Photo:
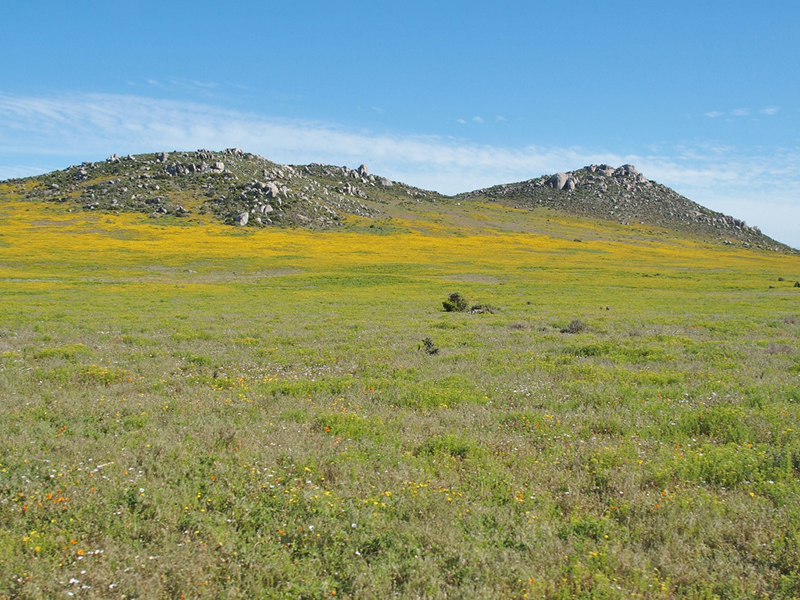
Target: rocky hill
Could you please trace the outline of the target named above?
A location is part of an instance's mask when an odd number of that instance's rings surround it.
[[[758,227],[750,227],[743,221],[706,208],[684,197],[668,187],[648,179],[632,165],[627,164],[617,168],[604,164],[587,166],[579,170],[543,176],[519,183],[498,185],[456,196],[461,201],[480,200],[497,202],[520,208],[546,207],[579,216],[616,221],[623,224],[643,224],[691,234],[710,241],[786,251],[793,249],[762,234]]]
[[[742,221],[708,209],[647,178],[629,164],[615,169],[607,165],[592,165],[576,171],[548,175],[518,183],[500,185],[450,197],[371,174],[364,164],[357,169],[311,163],[304,166],[281,165],[235,148],[217,152],[202,149],[195,152],[166,152],[121,157],[114,155],[102,162],[88,162],[40,176],[3,182],[0,188],[0,197],[63,203],[67,210],[143,212],[154,218],[188,219],[206,215],[231,225],[249,227],[296,226],[317,229],[339,228],[350,214],[369,219],[382,218],[389,209],[422,202],[463,203],[493,202],[517,208],[547,208],[579,216],[616,221],[627,224],[643,224],[689,233],[710,241],[792,252],[790,247],[778,243]]]
[[[186,218],[196,215],[211,215],[231,225],[263,227],[277,225],[328,228],[340,225],[345,214],[373,217],[377,212],[360,201],[365,198],[382,199],[367,190],[393,187],[393,182],[370,175],[365,166],[358,170],[336,167],[279,165],[259,156],[233,149],[217,152],[202,149],[195,152],[166,152],[121,157],[114,155],[102,162],[89,162],[37,177],[9,181],[13,192],[29,200],[41,199],[66,204],[73,210],[100,211],[132,211],[146,213],[155,218],[169,217]]]

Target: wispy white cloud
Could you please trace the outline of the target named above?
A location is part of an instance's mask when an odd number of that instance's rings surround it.
[[[467,123],[466,120],[459,118],[456,122],[460,124],[465,124]]]
[[[484,123],[484,119],[479,116],[474,116],[472,119],[472,121],[479,124],[483,124]]]
[[[154,79],[149,79],[145,82],[151,86],[164,89],[169,89],[192,90],[198,92],[213,90],[219,87],[218,82],[208,81],[190,80],[173,78],[165,82]]]
[[[195,87],[206,88],[215,88],[219,87],[217,82],[192,80],[187,83]],[[181,83],[182,83],[182,80],[177,80]]]
[[[738,108],[731,111],[730,116],[739,117],[749,116],[752,111],[746,108]],[[766,107],[758,111],[759,114],[770,116],[776,115],[779,111],[779,107],[773,107]],[[715,110],[704,113],[706,117],[714,119],[725,115],[725,112]]]
[[[134,95],[76,95],[54,98],[25,97],[0,94],[0,179],[32,174],[31,169],[40,164],[42,172],[87,160],[101,160],[110,155],[171,150],[238,147],[282,163],[302,164],[313,162],[355,165],[366,163],[373,172],[429,189],[453,193],[579,168],[591,163],[634,164],[648,177],[672,187],[693,200],[717,210],[735,215],[761,227],[765,232],[795,246],[800,246],[800,233],[795,232],[800,203],[800,148],[778,149],[757,154],[726,145],[701,143],[649,151],[644,154],[618,153],[604,149],[529,146],[513,148],[479,144],[467,140],[425,135],[379,135],[312,121],[271,118],[263,115],[223,109],[208,104],[159,100]]]
[[[17,164],[7,165],[0,166],[0,180],[4,179],[21,178],[37,175],[50,171],[52,167],[41,164],[30,164],[27,162],[21,162]],[[0,155],[0,160],[2,160],[2,155]]]
[[[495,117],[495,121],[498,122],[505,122],[508,120],[503,116],[499,115]]]

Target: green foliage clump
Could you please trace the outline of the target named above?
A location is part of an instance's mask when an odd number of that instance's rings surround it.
[[[468,301],[460,292],[455,292],[450,294],[447,300],[443,301],[443,307],[446,312],[465,312],[468,308]]]
[[[746,414],[741,408],[718,405],[701,411],[695,411],[685,414],[679,424],[679,429],[687,437],[706,437],[717,440],[723,443],[744,443],[750,441],[754,441],[752,433],[746,422]]]
[[[476,443],[468,439],[451,434],[441,435],[430,438],[417,447],[415,453],[417,456],[424,455],[433,455],[446,454],[456,458],[464,459],[468,457],[480,454],[480,448]]]
[[[564,540],[573,536],[582,539],[588,539],[596,542],[601,541],[606,533],[611,530],[608,519],[595,517],[588,515],[573,515],[569,522],[562,527],[558,533],[559,537]]]
[[[206,331],[193,329],[181,329],[174,332],[171,336],[174,341],[207,341],[212,339],[211,334]]]
[[[72,361],[77,356],[82,354],[85,355],[91,354],[89,348],[82,344],[78,343],[74,343],[55,347],[42,348],[34,353],[34,358],[39,359],[54,358],[54,357]]]
[[[120,381],[129,376],[129,373],[118,367],[110,367],[94,365],[90,365],[81,369],[80,376],[83,381],[94,384],[109,386]]]
[[[214,365],[214,360],[210,356],[202,355],[190,355],[185,357],[186,361],[191,364],[202,367],[210,367]]]
[[[331,435],[353,440],[368,439],[379,441],[383,439],[385,427],[382,420],[373,418],[364,418],[355,414],[345,413],[321,414],[314,420],[315,430],[327,433]]]

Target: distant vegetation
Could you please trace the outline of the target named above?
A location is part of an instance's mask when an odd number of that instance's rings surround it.
[[[285,210],[285,226],[233,227],[211,199],[186,193],[183,217],[168,211],[155,219],[131,209],[81,208],[83,189],[61,202],[27,197],[51,185],[44,178],[0,184],[0,598],[773,598],[800,598],[800,288],[800,258],[793,254],[698,241],[698,236],[650,226],[570,216],[550,208],[516,209],[494,201],[431,201],[410,188],[379,183],[386,204],[360,198],[371,214],[348,213],[339,226],[288,227],[307,208]],[[456,291],[468,306],[500,307],[480,314],[444,308]],[[243,170],[224,182],[235,187],[254,178]],[[284,206],[303,203],[301,196],[281,195]]]

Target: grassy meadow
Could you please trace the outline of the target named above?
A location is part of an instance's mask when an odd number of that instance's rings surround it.
[[[800,257],[707,245],[660,231],[487,206],[400,209],[379,223],[352,217],[342,231],[246,230],[195,221],[67,211],[51,204],[8,200],[0,209],[0,598],[800,598],[800,287]],[[442,301],[457,290],[494,313],[444,313]],[[576,319],[587,326],[575,334],[560,331]],[[426,352],[425,337],[439,352]]]

